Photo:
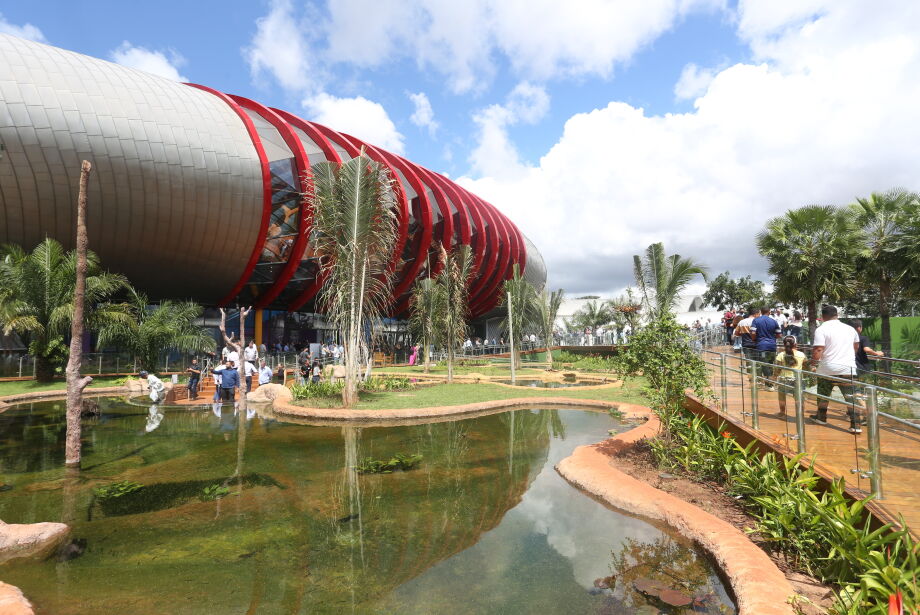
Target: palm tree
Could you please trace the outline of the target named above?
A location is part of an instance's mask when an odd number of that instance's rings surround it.
[[[536,318],[541,330],[546,348],[547,360],[550,369],[552,369],[553,363],[552,351],[554,330],[555,323],[559,310],[564,298],[564,291],[560,289],[549,293],[544,288],[536,302]]]
[[[917,196],[903,189],[896,188],[884,193],[873,193],[867,198],[858,198],[856,204],[849,207],[858,231],[861,247],[857,270],[864,285],[876,287],[878,298],[878,311],[881,321],[882,349],[888,357],[891,353],[891,327],[890,323],[892,302],[898,284],[911,272],[903,238],[905,217],[910,213],[910,204],[916,201]]]
[[[505,281],[503,287],[503,295],[501,305],[506,308],[504,317],[500,324],[500,328],[509,334],[509,340],[513,329],[513,341],[515,350],[512,360],[516,366],[520,366],[520,347],[526,331],[536,328],[537,321],[536,314],[536,308],[538,301],[536,289],[521,274],[519,265],[514,263],[512,277]]]
[[[104,324],[100,327],[99,338],[99,345],[118,344],[131,352],[143,370],[155,372],[160,353],[167,349],[173,349],[183,352],[201,352],[214,349],[215,341],[205,328],[195,324],[195,320],[202,316],[202,307],[193,302],[178,302],[166,300],[155,306],[151,306],[146,295],[133,290],[129,291],[131,296],[129,303],[132,318]]]
[[[678,253],[667,257],[661,242],[649,245],[644,258],[640,255],[634,255],[634,275],[650,320],[654,320],[666,313],[672,312],[682,293],[697,274],[707,280],[707,268],[689,258],[683,258]]]
[[[473,258],[472,249],[467,245],[459,245],[452,252],[447,252],[442,244],[440,253],[443,265],[436,281],[440,287],[441,307],[441,317],[439,323],[447,353],[448,382],[452,382],[454,361],[456,349],[467,336],[469,312],[468,301],[469,284],[473,271]]]
[[[388,266],[395,243],[395,194],[393,180],[384,166],[366,157],[362,151],[359,156],[342,164],[321,162],[313,166],[314,193],[305,195],[312,210],[317,254],[326,281],[319,300],[329,318],[343,334],[346,376],[343,392],[343,406],[350,407],[357,401],[359,372],[362,357],[368,356],[367,328],[373,330],[373,323],[380,320],[390,300],[392,276]]]
[[[575,328],[578,332],[582,332],[587,328],[594,329],[607,324],[613,320],[609,302],[604,301],[599,303],[597,300],[591,300],[586,303],[573,314],[569,325]]]
[[[613,322],[622,331],[627,324],[634,333],[638,328],[639,318],[641,314],[641,304],[634,294],[632,288],[627,287],[625,294],[619,296],[614,299],[607,302],[607,306],[611,313]]]
[[[35,361],[36,379],[42,382],[52,381],[56,369],[63,363],[68,351],[65,339],[74,311],[73,299],[75,290],[77,261],[75,252],[65,252],[61,244],[52,239],[46,239],[29,252],[16,245],[0,246],[0,326],[5,334],[15,333],[22,337]],[[106,303],[115,293],[129,286],[123,276],[102,271],[98,258],[92,251],[87,251],[86,260],[87,265],[84,320],[89,330],[98,329],[102,323],[124,321],[129,315],[123,304]]]
[[[774,295],[782,302],[807,305],[809,329],[812,336],[816,326],[818,304],[825,299],[836,301],[849,294],[855,279],[855,263],[859,248],[858,238],[848,212],[832,206],[810,205],[786,212],[783,216],[769,220],[757,237],[758,250],[769,262],[769,272],[773,277]]]
[[[443,287],[429,277],[425,277],[416,282],[413,288],[411,300],[411,308],[408,323],[409,330],[422,348],[425,374],[429,372],[430,366],[430,346],[437,344],[440,331],[439,322],[443,315]]]

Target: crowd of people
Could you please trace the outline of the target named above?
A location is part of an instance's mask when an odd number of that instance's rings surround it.
[[[837,308],[826,304],[822,309],[821,324],[814,332],[810,359],[798,347],[801,341],[803,322],[802,314],[796,310],[789,312],[769,307],[752,307],[743,314],[725,313],[723,322],[726,340],[744,358],[742,365],[752,382],[756,379],[750,361],[756,361],[758,366],[757,383],[763,383],[767,390],[777,392],[780,410],[785,411],[786,397],[794,391],[796,370],[813,369],[818,376],[817,393],[817,412],[809,418],[818,425],[826,425],[829,399],[835,387],[849,404],[850,433],[858,434],[865,423],[854,400],[855,383],[872,371],[871,357],[883,357],[884,353],[872,348],[870,339],[864,335],[862,321],[855,319],[848,324],[840,320]]]

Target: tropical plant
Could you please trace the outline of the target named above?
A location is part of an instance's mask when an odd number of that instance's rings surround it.
[[[555,323],[560,307],[564,299],[564,291],[561,289],[549,292],[544,288],[536,302],[536,319],[542,334],[545,343],[547,359],[550,370],[553,366],[552,348],[553,343]]]
[[[682,257],[678,254],[666,256],[663,245],[660,241],[647,247],[644,259],[641,255],[634,255],[634,274],[646,311],[647,318],[654,320],[673,310],[682,293],[691,282],[695,276],[701,275],[705,281],[708,273],[705,267],[691,259]]]
[[[609,323],[614,319],[609,302],[600,302],[595,299],[591,299],[574,312],[568,323],[569,327],[574,329],[578,332],[583,332],[587,327],[592,330]]]
[[[849,208],[858,231],[859,245],[859,258],[856,269],[862,282],[877,289],[877,308],[881,323],[881,346],[886,356],[891,356],[892,338],[890,322],[893,302],[903,279],[910,275],[910,263],[904,238],[904,225],[907,217],[912,211],[911,204],[917,201],[917,195],[898,188],[882,193],[873,193],[867,198],[858,198],[856,203]]]
[[[848,212],[831,206],[810,205],[786,212],[783,216],[769,220],[757,237],[758,250],[769,262],[769,272],[773,277],[774,295],[782,302],[806,305],[810,333],[816,330],[818,304],[824,300],[838,301],[851,291],[855,278],[855,265],[859,247],[859,241]]]
[[[416,468],[423,458],[422,454],[414,454],[396,453],[392,458],[387,461],[381,460],[376,460],[370,457],[366,458],[357,465],[356,469],[359,474],[388,474],[398,470],[406,471]]]
[[[430,277],[426,277],[417,281],[413,287],[408,324],[409,331],[422,349],[422,357],[425,374],[430,371],[430,348],[438,343],[440,331],[439,322],[443,315],[443,287]]]
[[[151,305],[146,295],[131,289],[129,302],[132,318],[103,323],[99,331],[99,345],[117,344],[131,352],[142,369],[155,373],[160,352],[171,348],[186,353],[209,351],[215,349],[215,341],[208,331],[194,322],[202,315],[203,308],[192,301],[180,302],[165,300],[157,305]]]
[[[439,321],[443,341],[447,354],[447,382],[452,382],[456,350],[466,337],[468,329],[469,308],[468,303],[469,284],[473,269],[473,260],[472,249],[467,245],[459,245],[449,253],[442,244],[440,249],[441,259],[443,263],[441,271],[437,278],[442,302],[442,315]]]
[[[633,289],[627,286],[625,293],[607,302],[607,306],[610,312],[614,324],[621,332],[627,326],[633,331],[638,331],[642,306],[639,300],[635,296]]]
[[[754,280],[749,276],[736,279],[731,278],[729,272],[724,272],[709,281],[706,291],[702,297],[705,306],[711,306],[719,310],[729,309],[733,311],[744,306],[755,305],[759,306],[768,305],[770,302],[762,281]]]
[[[345,373],[345,385],[342,391],[343,406],[350,407],[357,401],[360,364],[368,352],[368,331],[380,320],[390,300],[393,273],[389,265],[396,241],[395,224],[395,191],[392,178],[385,167],[363,155],[363,149],[359,156],[340,165],[332,162],[321,162],[313,166],[314,192],[305,196],[312,211],[316,254],[321,264],[321,274],[326,280],[319,300],[328,318],[343,334]]]
[[[503,285],[503,293],[500,305],[505,308],[505,315],[499,326],[502,331],[506,333],[514,346],[514,354],[512,358],[516,366],[520,366],[521,343],[528,332],[539,326],[536,312],[538,303],[537,290],[522,275],[518,264],[514,264],[511,278],[506,280]]]
[[[50,382],[68,354],[65,339],[74,311],[73,301],[76,279],[76,252],[65,252],[60,243],[52,239],[44,239],[30,253],[15,245],[0,246],[0,326],[6,335],[16,333],[23,339],[35,361],[36,380]],[[125,277],[102,271],[97,255],[87,250],[87,272],[85,286],[85,322],[88,329],[97,331],[102,324],[123,323],[130,318],[130,313],[124,304],[108,302],[115,294],[129,285]]]

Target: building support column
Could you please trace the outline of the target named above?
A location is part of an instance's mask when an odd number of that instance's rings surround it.
[[[263,327],[263,309],[259,308],[254,311],[254,340],[257,347],[261,346],[263,339],[262,335]]]

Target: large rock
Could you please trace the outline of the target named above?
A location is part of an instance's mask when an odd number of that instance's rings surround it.
[[[326,379],[330,381],[334,381],[338,379],[345,379],[346,375],[346,369],[344,365],[327,365],[324,371]]]
[[[17,558],[44,558],[56,550],[68,537],[71,529],[66,524],[49,522],[29,524],[6,524],[0,520],[0,563]]]
[[[270,384],[261,385],[256,389],[246,394],[247,401],[258,403],[271,402],[277,399],[284,401],[290,401],[294,398],[289,388],[279,384]]]
[[[19,588],[0,582],[0,612],[4,615],[35,615],[31,604],[25,597]]]

